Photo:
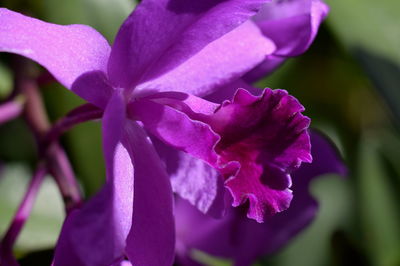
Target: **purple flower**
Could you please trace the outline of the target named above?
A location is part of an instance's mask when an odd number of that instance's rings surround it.
[[[245,75],[244,79],[249,82],[253,82],[265,76],[274,70],[288,58],[300,55],[306,51],[313,41],[318,31],[320,25],[327,15],[329,11],[329,7],[321,0],[274,0],[269,3],[265,4],[259,13],[253,17],[253,20],[261,30],[265,37],[269,38],[276,46],[276,50],[254,69]]]
[[[262,221],[265,214],[272,214],[287,208],[291,198],[289,173],[304,161],[311,162],[309,137],[306,131],[310,120],[302,115],[303,107],[284,91],[266,90],[262,96],[256,97],[243,90],[237,92],[232,102],[224,102],[221,106],[188,94],[205,95],[243,75],[275,51],[275,45],[263,36],[253,22],[247,20],[259,10],[266,0],[206,0],[202,1],[166,0],[144,0],[123,24],[111,48],[102,36],[89,27],[81,25],[61,26],[47,23],[0,8],[0,51],[16,53],[36,61],[49,70],[59,82],[86,100],[104,111],[102,120],[103,146],[107,175],[106,185],[80,209],[72,211],[65,221],[55,252],[54,265],[116,265],[126,257],[137,265],[171,265],[173,260],[175,239],[172,209],[172,192],[169,178],[144,129],[168,144],[186,153],[194,160],[201,159],[205,167],[215,167],[223,178],[219,182],[224,182],[233,195],[235,206],[250,200],[249,217]],[[213,203],[216,194],[206,187],[203,192]],[[189,181],[180,188],[194,184]]]
[[[218,186],[220,177],[212,169],[217,169],[219,174],[223,177],[225,187],[229,189],[234,199],[233,205],[238,206],[248,200],[250,200],[248,216],[262,223],[265,215],[271,215],[284,210],[288,207],[292,197],[290,172],[300,166],[301,162],[311,162],[309,137],[306,130],[309,125],[309,119],[301,114],[304,109],[294,97],[288,95],[286,91],[265,89],[261,96],[254,96],[245,90],[237,90],[232,101],[226,101],[220,105],[197,99],[196,105],[190,107],[183,102],[171,99],[168,104],[186,113],[191,119],[204,122],[210,126],[213,131],[218,134],[218,140],[210,142],[212,153],[194,156],[193,152],[188,155],[184,153],[179,153],[161,144],[157,144],[160,155],[167,160],[167,167],[173,180],[174,191],[186,198],[204,212],[208,212],[212,204],[218,204],[221,208],[214,210],[220,213],[224,210],[220,202],[216,202]],[[176,139],[167,140],[149,128],[151,132],[165,142],[175,147],[180,145],[171,143]],[[151,113],[145,123],[160,120]],[[160,101],[168,102],[167,97],[165,93]],[[202,158],[204,162],[198,161],[195,157]],[[197,199],[197,197],[206,197],[206,199]]]
[[[334,173],[342,175],[346,175],[346,169],[333,146],[326,138],[316,132],[312,132],[311,136],[313,163],[304,165],[292,175],[293,179],[293,188],[295,196],[289,209],[272,217],[270,217],[262,224],[246,219],[244,207],[236,208],[228,208],[227,214],[221,219],[215,219],[203,214],[184,200],[176,200],[175,214],[177,235],[177,242],[176,247],[178,266],[200,265],[192,259],[191,255],[194,250],[199,250],[214,256],[234,260],[234,265],[241,266],[250,265],[262,256],[273,253],[285,245],[300,232],[309,225],[316,215],[318,204],[309,193],[308,189],[311,181],[315,178],[325,174]]]

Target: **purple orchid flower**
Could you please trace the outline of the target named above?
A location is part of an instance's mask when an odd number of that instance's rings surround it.
[[[254,94],[259,96],[261,90],[252,87],[243,81],[251,82],[255,81],[273,71],[289,57],[296,56],[306,51],[314,39],[321,23],[328,13],[329,8],[323,1],[317,0],[285,0],[283,1],[275,0],[264,4],[261,11],[251,19],[259,28],[265,37],[274,42],[276,49],[254,68],[243,76],[240,80],[234,81],[230,84],[216,93],[207,94],[206,99],[219,103],[232,97],[235,88],[245,88]],[[174,151],[156,140],[154,141],[160,154],[166,163],[170,176],[172,176],[172,186],[174,191],[194,205],[201,211],[209,214],[215,217],[221,217],[223,213],[224,207],[223,201],[220,195],[223,190],[220,180],[211,167],[190,157],[185,154]]]
[[[207,95],[222,85],[236,79],[256,66],[276,49],[275,45],[261,34],[258,28],[248,19],[256,13],[267,0],[209,0],[197,2],[178,0],[144,0],[123,24],[111,49],[102,36],[89,27],[81,25],[61,26],[47,23],[0,8],[0,51],[23,55],[43,65],[62,84],[86,100],[104,111],[102,120],[103,146],[108,179],[102,190],[81,208],[70,213],[65,222],[55,252],[54,265],[117,265],[126,257],[137,265],[171,265],[173,260],[175,239],[172,209],[172,192],[169,178],[143,128],[166,143],[217,169],[233,196],[235,206],[250,200],[248,216],[259,221],[267,214],[273,214],[287,208],[291,198],[289,173],[303,162],[311,162],[309,137],[306,130],[310,120],[300,114],[305,109],[284,91],[266,90],[262,96],[256,97],[243,90],[237,92],[232,102],[226,101],[221,106],[188,94]]]
[[[274,253],[285,245],[313,221],[318,209],[318,204],[308,191],[310,182],[317,177],[326,174],[333,174],[346,175],[346,169],[334,147],[324,136],[315,131],[311,132],[312,154],[314,158],[313,163],[304,165],[292,175],[293,179],[293,188],[295,196],[289,209],[272,217],[269,217],[262,225],[246,218],[244,208],[228,208],[227,214],[221,219],[215,219],[200,212],[185,200],[177,200],[175,206],[175,213],[177,237],[176,249],[178,266],[201,265],[192,259],[191,255],[194,250],[198,250],[214,256],[233,260],[235,266],[245,266],[250,265],[263,256]]]
[[[288,58],[300,55],[306,51],[314,40],[321,22],[325,19],[329,11],[329,7],[321,0],[275,0],[265,4],[259,13],[253,17],[253,20],[263,33],[265,37],[269,38],[276,46],[276,50],[254,69],[245,75],[244,79],[249,82],[253,82],[265,76],[273,71],[279,66]]]

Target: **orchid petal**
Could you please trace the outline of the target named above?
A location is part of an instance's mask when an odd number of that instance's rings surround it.
[[[175,0],[143,0],[136,8],[121,27],[113,46],[108,68],[110,79],[115,87],[132,88],[138,84],[157,77],[173,69],[197,53],[207,45],[237,27],[258,11],[267,0],[207,0],[197,1]]]
[[[310,133],[313,161],[311,164],[305,164],[292,174],[293,182],[293,190],[295,193],[294,198],[289,209],[270,218],[266,223],[268,230],[264,229],[271,240],[264,244],[264,252],[269,254],[276,251],[287,243],[304,228],[310,224],[316,216],[318,208],[318,204],[309,191],[310,183],[316,178],[321,177],[326,174],[337,174],[341,176],[346,176],[347,170],[336,148],[328,138],[316,131],[311,130]]]
[[[133,200],[133,156],[129,142],[126,137],[125,126],[125,106],[121,91],[116,91],[107,106],[103,119],[103,142],[107,174],[107,180],[101,191],[91,199],[80,209],[74,210],[66,219],[55,252],[54,265],[110,265],[114,262],[124,258],[125,241],[131,227],[131,223]],[[93,252],[93,250],[101,250],[101,252]]]
[[[171,107],[146,99],[140,99],[129,105],[128,110],[130,117],[140,120],[146,129],[165,143],[187,153],[188,153],[197,158],[200,158],[207,162],[214,163],[217,161],[217,156],[214,151],[214,147],[219,138],[211,129],[208,125],[202,122],[191,119],[184,113]]]
[[[192,116],[195,116],[196,114],[207,115],[212,115],[219,106],[219,104],[205,100],[201,98],[188,94],[181,92],[159,92],[145,97],[142,99],[147,99],[161,104],[170,106],[185,113],[191,113]]]
[[[294,97],[288,95],[286,91],[265,89],[262,96],[256,97],[243,90],[238,90],[232,102],[224,102],[214,115],[209,118],[209,123],[214,131],[221,136],[221,140],[216,147],[216,151],[220,156],[220,163],[236,161],[240,163],[240,171],[234,174],[222,170],[227,178],[225,185],[231,192],[234,200],[232,205],[237,206],[243,203],[247,198],[249,202],[249,208],[248,217],[261,222],[265,215],[271,215],[286,209],[289,205],[292,195],[289,189],[291,185],[290,172],[300,166],[301,162],[311,162],[309,135],[306,130],[310,122],[308,118],[300,114],[304,109]]]
[[[209,213],[216,217],[221,216],[224,209],[223,203],[220,196],[223,192],[223,186],[219,174],[210,166],[217,164],[218,157],[214,150],[214,148],[219,138],[211,129],[208,125],[200,121],[190,118],[185,112],[191,113],[193,117],[204,115],[211,115],[218,105],[211,103],[199,98],[176,92],[164,92],[134,101],[129,105],[128,110],[129,116],[142,122],[145,128],[164,143],[176,148],[183,152],[173,151],[171,148],[156,141],[156,145],[163,158],[169,157],[165,160],[174,190],[183,197],[187,199],[205,213]],[[234,166],[227,165],[230,168]],[[190,164],[191,168],[187,168]]]
[[[328,13],[329,9],[327,5],[322,0],[297,0],[295,1],[278,1],[267,3],[253,19],[258,25],[264,34],[266,36],[274,41],[277,46],[277,50],[274,55],[289,57],[287,56],[296,56],[306,51],[314,39],[321,23]]]
[[[243,80],[250,83],[255,82],[265,77],[270,74],[274,71],[281,65],[285,62],[287,58],[285,57],[270,55],[261,63],[242,77]]]
[[[131,123],[128,128],[129,137],[133,147],[134,163],[135,169],[134,198],[133,217],[132,228],[128,236],[127,241],[126,253],[130,261],[135,265],[152,265],[157,266],[172,265],[174,257],[175,237],[174,222],[172,206],[173,202],[172,192],[169,178],[157,154],[148,137],[142,128],[135,123]]]
[[[120,261],[116,263],[115,263],[112,265],[110,266],[132,266],[132,263],[126,260],[121,260],[123,261]]]
[[[92,71],[84,74],[79,77],[72,85],[71,90],[79,96],[85,100],[103,109],[105,109],[109,99],[110,99],[114,89],[108,84],[107,78],[103,72],[99,71]]]
[[[193,157],[186,153],[177,150],[169,146],[154,138],[153,143],[160,157],[164,162],[171,180],[173,191],[183,198],[187,200],[198,209],[202,212],[217,218],[222,217],[225,211],[223,179],[217,171],[211,166],[203,161]]]
[[[322,0],[296,0],[294,1],[274,1],[263,6],[259,13],[253,17],[253,21],[257,24],[265,36],[270,39],[276,44],[277,48],[273,55],[267,56],[264,61],[244,76],[243,79],[249,82],[254,82],[271,73],[283,63],[287,58],[299,55],[303,53],[308,49],[315,38],[320,25],[329,12],[329,8]]]
[[[135,90],[174,91],[181,91],[199,96],[203,96],[208,94],[222,85],[238,78],[256,66],[264,60],[266,56],[272,54],[275,50],[275,44],[263,36],[257,27],[253,22],[249,21],[211,43],[195,55],[180,65],[163,75],[157,78],[139,85]]]
[[[211,104],[204,100],[191,96],[190,101],[183,99],[161,98],[151,97],[143,98],[132,103],[128,109],[132,118],[139,119],[150,132],[166,143],[203,160],[217,169],[225,177],[225,186],[232,192],[234,207],[243,204],[248,198],[250,202],[248,216],[261,222],[265,215],[271,215],[286,209],[289,205],[292,195],[289,189],[291,185],[290,172],[300,166],[301,162],[311,162],[309,137],[306,130],[309,124],[310,120],[300,114],[304,109],[294,97],[288,95],[286,91],[265,89],[262,96],[256,97],[243,90],[238,90],[232,102],[225,102],[211,113],[209,108],[205,108],[208,113],[201,113],[202,109],[198,107],[200,102],[204,102],[206,106]],[[164,96],[168,93],[159,93]]]
[[[227,100],[228,99],[232,99],[239,88],[244,89],[252,94],[256,96],[260,96],[262,94],[263,90],[264,89],[257,88],[252,86],[248,83],[241,79],[238,79],[226,85],[220,89],[211,94],[210,94],[205,97],[204,98],[208,101],[210,101],[216,103],[221,103]]]
[[[183,261],[182,265],[197,265],[190,257],[191,251],[195,249],[216,256],[234,260],[234,265],[241,266],[251,265],[260,257],[271,254],[286,245],[306,227],[310,224],[315,217],[318,206],[308,191],[310,181],[324,174],[331,173],[346,175],[346,169],[335,148],[326,138],[315,132],[311,132],[312,154],[315,159],[312,163],[301,166],[299,170],[293,173],[293,188],[296,193],[289,209],[283,212],[271,217],[261,224],[246,218],[242,208],[230,208],[226,216],[217,220],[203,214],[182,200],[177,200],[175,211],[177,234],[177,261]]]
[[[69,88],[76,78],[87,71],[98,70],[105,71],[110,51],[110,47],[107,41],[96,30],[84,25],[74,25],[64,26],[48,23],[13,12],[4,8],[0,8],[0,51],[18,54],[34,60],[49,70],[60,83]]]

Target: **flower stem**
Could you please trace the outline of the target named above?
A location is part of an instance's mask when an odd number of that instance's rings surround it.
[[[24,113],[24,117],[35,137],[38,147],[40,160],[45,160],[47,163],[49,173],[53,176],[63,197],[66,212],[68,213],[73,209],[79,207],[83,202],[79,186],[77,182],[69,160],[65,152],[56,140],[50,144],[46,139],[51,126],[46,113],[39,89],[35,80],[25,74],[29,72],[29,65],[27,59],[16,58],[15,79],[16,90],[24,96],[26,100]]]
[[[23,101],[19,98],[0,104],[0,125],[19,116],[22,113],[23,109]]]
[[[45,142],[46,141],[48,145],[54,141],[60,138],[62,134],[76,125],[88,121],[98,119],[102,117],[103,111],[91,104],[86,104],[79,106],[71,111],[65,116],[56,122],[48,132],[45,138]]]
[[[12,254],[12,248],[21,230],[24,225],[30,214],[41,185],[47,172],[47,170],[44,163],[40,163],[29,184],[28,188],[20,205],[11,223],[11,224],[0,243],[0,261],[4,261],[8,264],[15,264]]]

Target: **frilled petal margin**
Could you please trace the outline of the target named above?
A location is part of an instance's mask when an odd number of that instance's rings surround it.
[[[262,222],[265,215],[271,215],[286,209],[289,205],[292,195],[289,189],[291,185],[290,172],[299,167],[302,162],[311,162],[310,143],[307,129],[311,120],[300,113],[304,110],[302,105],[285,91],[265,89],[262,95],[258,97],[252,95],[244,90],[240,89],[236,93],[232,102],[226,101],[221,106],[210,118],[209,123],[214,131],[221,136],[221,141],[216,145],[216,150],[220,157],[220,164],[235,161],[240,162],[240,170],[234,175],[222,171],[226,178],[225,185],[231,192],[233,197],[233,205],[237,206],[249,200],[249,208],[248,217]]]
[[[177,200],[175,211],[177,234],[177,257],[178,265],[182,266],[197,265],[191,258],[192,250],[199,250],[215,256],[233,259],[236,266],[244,266],[253,264],[256,259],[274,252],[281,248],[300,232],[314,219],[318,207],[317,203],[308,192],[309,184],[313,179],[324,174],[333,173],[345,175],[346,169],[335,148],[327,139],[313,131],[311,135],[313,163],[301,166],[299,170],[293,173],[293,188],[296,193],[289,209],[286,211],[269,218],[262,224],[246,219],[244,210],[240,208],[230,208],[226,216],[221,219],[214,219],[201,213],[183,200]]]
[[[87,71],[96,70],[106,71],[107,61],[111,50],[107,41],[98,32],[86,25],[74,25],[64,26],[48,23],[22,15],[4,8],[0,8],[0,51],[18,54],[34,60],[46,68],[60,83],[69,88],[76,78]]]
[[[263,4],[271,0],[229,0],[223,1],[207,0],[197,1],[175,0],[143,0],[122,26],[113,45],[108,67],[108,73],[112,84],[116,87],[132,88],[139,83],[150,80],[176,67],[197,53],[207,45],[240,25],[257,12]]]
[[[143,122],[145,128],[164,142],[189,154],[204,161],[218,170],[225,180],[225,186],[231,191],[234,200],[232,205],[237,206],[249,200],[249,208],[248,217],[262,222],[265,215],[271,215],[286,209],[289,205],[292,195],[289,189],[291,185],[290,172],[300,166],[301,162],[311,162],[309,135],[306,130],[311,120],[300,114],[304,109],[294,97],[288,95],[286,91],[265,89],[262,95],[257,97],[244,90],[240,89],[236,93],[232,102],[227,101],[220,105],[216,105],[199,98],[189,96],[182,100],[183,93],[159,93],[160,97],[154,96],[138,100],[129,105],[128,112],[130,116]],[[213,106],[215,110],[211,112]]]
[[[219,174],[212,166],[218,164],[218,156],[215,152],[214,148],[220,137],[211,129],[209,125],[201,121],[189,117],[185,112],[191,113],[192,117],[202,116],[212,114],[215,109],[218,105],[204,101],[200,98],[190,96],[186,94],[172,92],[174,93],[161,93],[135,101],[128,108],[128,113],[131,118],[140,120],[146,129],[163,142],[155,140],[155,144],[165,161],[169,174],[171,174],[171,181],[175,192],[179,193],[183,197],[187,199],[205,213],[209,213],[216,217],[221,216],[224,209],[223,201],[219,199],[223,189],[222,180]],[[229,172],[235,172],[237,168],[236,164],[227,163],[224,167],[230,169]],[[171,146],[181,151],[174,151]],[[189,109],[188,104],[193,107]],[[190,165],[192,168],[186,168]]]
[[[105,111],[103,119],[103,145],[107,174],[107,181],[101,191],[91,199],[80,209],[75,210],[69,214],[64,223],[55,252],[54,265],[110,265],[124,258],[125,254],[126,238],[131,227],[132,218],[133,196],[133,185],[134,175],[132,147],[126,131],[125,106],[121,91],[117,91],[110,100]],[[97,250],[102,252],[93,252]]]

